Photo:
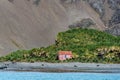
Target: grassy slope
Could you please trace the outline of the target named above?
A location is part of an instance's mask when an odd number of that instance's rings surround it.
[[[40,48],[35,48],[31,50],[19,50],[8,55],[0,58],[1,61],[27,61],[31,62],[38,61],[55,62],[60,62],[57,59],[57,52],[60,50],[69,50],[73,52],[74,56],[74,58],[70,60],[66,60],[66,62],[70,61],[70,62],[74,61],[81,62],[89,62],[112,63],[120,63],[120,44],[120,37],[113,36],[103,32],[94,30],[92,29],[73,29],[65,32],[61,32],[57,35],[57,39],[54,44],[45,48],[44,47]],[[98,54],[102,54],[103,52],[103,55],[102,56],[98,56]]]

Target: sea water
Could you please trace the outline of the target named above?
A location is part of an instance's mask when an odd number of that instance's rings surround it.
[[[0,72],[0,80],[120,80],[120,73],[51,73],[37,72]]]

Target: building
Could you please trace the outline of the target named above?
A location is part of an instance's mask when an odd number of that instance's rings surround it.
[[[67,59],[71,59],[72,57],[72,51],[59,51],[58,54],[58,59],[62,61]]]

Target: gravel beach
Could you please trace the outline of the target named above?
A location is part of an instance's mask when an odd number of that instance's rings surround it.
[[[77,62],[67,63],[55,63],[39,62],[32,63],[22,62],[1,62],[0,65],[0,70],[3,71],[36,71],[40,72],[38,71],[43,72],[91,72],[106,73],[120,73],[120,64],[108,64],[92,63],[81,63]]]

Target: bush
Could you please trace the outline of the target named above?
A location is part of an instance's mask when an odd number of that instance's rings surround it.
[[[37,62],[41,61],[50,62],[59,62],[59,60],[57,60],[57,53],[59,50],[63,50],[72,51],[74,55],[74,58],[70,60],[66,60],[66,62],[75,62],[73,61],[82,62],[94,62],[99,63],[97,62],[104,63],[120,63],[120,37],[113,36],[104,32],[99,31],[91,29],[72,29],[65,32],[62,32],[58,33],[56,41],[56,44],[51,45],[47,47],[35,48],[31,50],[19,50],[8,55],[0,58],[0,61],[20,61],[33,62],[37,61]],[[101,58],[100,56],[101,54]]]

